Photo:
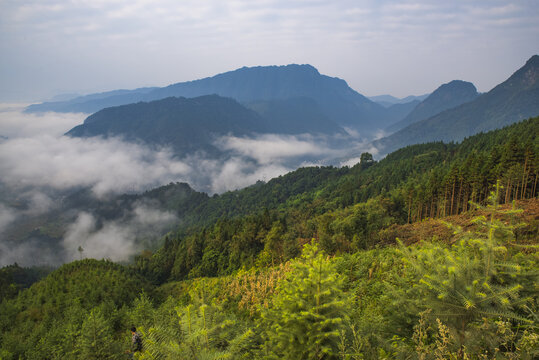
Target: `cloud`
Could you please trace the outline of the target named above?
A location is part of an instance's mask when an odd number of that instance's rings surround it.
[[[356,90],[370,94],[390,93],[400,96],[426,92],[449,80],[463,77],[454,65],[455,59],[466,59],[469,79],[488,89],[504,76],[499,70],[512,71],[536,51],[534,46],[538,31],[538,10],[532,0],[516,0],[509,4],[501,0],[440,2],[436,0],[390,1],[351,0],[333,1],[224,1],[165,0],[85,1],[32,0],[0,3],[0,54],[1,96],[8,98],[47,96],[66,91],[89,92],[147,85],[167,85],[174,82],[192,80],[247,65],[282,64],[296,62],[314,64],[324,73],[346,79]],[[434,63],[440,66],[425,74]],[[427,79],[418,80],[419,72]]]
[[[213,193],[221,193],[225,191],[239,189],[254,184],[257,180],[267,181],[280,175],[284,175],[294,169],[278,163],[265,163],[261,165],[256,163],[250,162],[246,158],[233,157],[221,165],[213,168],[209,167],[208,168],[212,174],[211,181],[211,188]]]
[[[300,166],[336,164],[351,151],[359,156],[365,144],[350,142],[350,137],[331,137],[304,135],[286,135],[270,134],[247,137],[224,136],[214,143],[224,152],[219,158],[211,158],[202,153],[190,154],[182,158],[175,157],[169,149],[150,147],[140,143],[125,142],[120,138],[73,138],[61,135],[84,119],[82,114],[59,114],[51,113],[40,116],[22,113],[11,105],[0,107],[0,134],[8,134],[0,143],[0,184],[3,188],[0,200],[0,266],[16,262],[27,265],[48,263],[55,264],[76,259],[80,256],[79,245],[83,248],[83,257],[106,258],[117,261],[127,260],[145,245],[151,245],[154,240],[181,220],[152,203],[137,203],[112,221],[88,210],[82,211],[74,209],[49,223],[47,215],[59,210],[64,211],[62,199],[80,189],[90,189],[97,199],[107,199],[117,194],[140,192],[172,182],[185,181],[196,189],[212,193],[220,193],[249,186],[260,180],[266,181],[294,170]],[[11,226],[38,227],[20,243],[15,244],[9,239],[14,230]],[[44,238],[62,238],[58,243],[40,242]],[[57,220],[59,224],[71,222],[66,228],[53,225]]]
[[[20,138],[7,140],[0,144],[0,180],[13,188],[24,187],[49,187],[60,190],[81,186],[91,188],[97,196],[104,196],[111,192],[141,191],[147,188],[179,179],[191,170],[184,162],[172,160],[172,152],[166,149],[155,151],[141,145],[123,142],[119,139],[105,139],[98,138],[84,139],[43,135],[30,138]]]
[[[223,150],[230,150],[237,154],[257,160],[261,164],[267,164],[290,158],[312,156],[329,155],[333,151],[327,148],[324,143],[317,142],[320,140],[309,135],[297,136],[289,135],[265,134],[250,138],[244,137],[243,138],[230,136],[221,138],[219,142]]]
[[[7,226],[15,220],[16,216],[12,210],[0,203],[0,234],[4,231]]]
[[[47,134],[55,136],[59,136],[66,132],[66,130],[82,123],[88,114],[76,113],[78,114],[68,113],[46,113],[38,115],[36,114],[27,114],[22,112],[27,104],[0,104],[0,135],[8,139],[12,138],[31,137],[42,134]]]
[[[21,243],[13,243],[0,241],[0,267],[6,266],[15,263],[15,262],[22,266],[33,266],[59,264],[64,263],[63,250],[56,247],[45,247],[39,240],[31,238]]]
[[[143,240],[154,239],[158,238],[163,231],[179,220],[174,214],[156,209],[144,204],[138,204],[126,219],[118,221],[107,221],[100,224],[93,214],[81,212],[74,223],[69,226],[63,240],[62,245],[65,251],[65,261],[71,261],[83,257],[100,259],[105,258],[114,261],[127,261],[141,249],[143,245]],[[82,253],[78,250],[82,247]]]

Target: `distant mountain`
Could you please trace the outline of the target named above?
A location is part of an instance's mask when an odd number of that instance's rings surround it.
[[[170,145],[180,154],[202,150],[212,153],[220,152],[212,145],[217,137],[230,134],[240,136],[255,133],[264,133],[269,132],[270,126],[269,122],[252,110],[245,108],[234,100],[214,95],[208,95],[195,98],[179,98],[171,97],[160,100],[125,105],[103,109],[88,117],[83,124],[73,128],[65,134],[72,137],[113,136],[120,136],[129,141],[138,141],[142,140],[149,144],[161,146]]]
[[[414,123],[391,135],[372,143],[384,154],[407,145],[435,141],[459,141],[474,134],[499,128],[539,114],[539,55],[533,55],[526,64],[505,81],[486,93],[482,94],[472,101],[463,104],[455,108],[447,110],[427,119]]]
[[[409,103],[417,100],[419,103],[429,96],[429,94],[427,94],[416,96],[412,95],[402,98],[398,98],[387,94],[383,94],[385,95],[381,95],[368,97],[370,100],[375,102],[385,107],[389,107],[396,104],[402,104]]]
[[[398,122],[404,118],[414,110],[420,103],[420,101],[416,99],[406,103],[399,103],[391,105],[387,108],[387,118],[390,124],[394,124]]]
[[[387,130],[390,132],[395,132],[411,124],[435,115],[443,111],[473,100],[479,95],[476,88],[472,83],[459,80],[455,80],[442,85],[438,88],[424,100],[413,109],[405,118],[389,126]]]
[[[385,127],[391,124],[393,120],[384,107],[368,99],[350,88],[344,80],[322,75],[313,67],[309,65],[271,66],[245,67],[211,77],[193,81],[179,83],[161,88],[147,88],[130,91],[120,91],[91,95],[74,99],[66,102],[45,103],[29,106],[26,111],[94,112],[110,106],[115,106],[142,101],[151,101],[173,96],[178,97],[194,97],[212,94],[233,98],[242,103],[247,103],[263,100],[284,100],[292,98],[305,97],[315,100],[329,119],[339,125],[350,127],[365,132]]]
[[[65,101],[58,101],[46,102],[39,104],[34,104],[29,106],[24,110],[27,112],[44,112],[48,111],[59,112],[74,112],[93,113],[104,108],[137,102],[142,100],[144,95],[156,89],[155,87],[148,87],[132,90],[118,90],[81,96]]]
[[[273,100],[257,101],[246,104],[247,107],[255,111],[268,120],[270,131],[275,133],[284,134],[300,134],[304,133],[319,134],[346,134],[345,130],[333,121],[325,114],[316,101],[310,98],[292,98],[283,100]]]

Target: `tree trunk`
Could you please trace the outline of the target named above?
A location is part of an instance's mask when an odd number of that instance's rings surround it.
[[[408,211],[408,217],[407,222],[409,225],[410,221],[411,209],[412,201],[412,197],[410,196],[409,195]]]
[[[528,156],[526,156],[525,161],[523,172],[522,183],[521,194],[520,199],[524,199],[525,191],[526,186],[525,185],[527,181],[527,168]]]
[[[461,179],[459,186],[459,190],[457,198],[456,207],[456,214],[459,214],[460,204],[461,197],[462,193],[463,179]]]
[[[511,180],[509,179],[507,183],[506,190],[505,199],[504,203],[508,203],[510,194],[511,184]]]
[[[538,180],[539,172],[536,172],[535,182],[534,183],[532,197],[535,197],[536,195],[536,189]]]
[[[453,215],[453,210],[454,196],[455,190],[456,180],[453,181],[452,193],[451,200],[450,211],[450,215]]]

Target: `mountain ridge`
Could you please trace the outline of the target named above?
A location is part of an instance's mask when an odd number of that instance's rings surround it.
[[[449,109],[473,100],[479,95],[476,88],[472,83],[460,80],[455,80],[441,85],[419,104],[403,119],[389,126],[387,130],[390,132],[395,132],[411,124],[430,117]]]
[[[436,141],[458,141],[477,133],[493,130],[535,116],[539,115],[539,55],[534,55],[520,68],[507,79],[486,93],[481,94],[473,100],[451,109],[446,110],[429,118],[414,123],[400,130],[389,136],[371,143],[379,150],[380,154],[385,154],[408,145]]]
[[[320,74],[318,70],[311,65],[289,64],[291,65],[246,67],[200,79],[172,84],[161,88],[142,88],[131,91],[115,91],[89,95],[64,102],[35,104],[26,108],[27,112],[57,111],[64,112],[96,112],[104,108],[142,101],[152,101],[172,96],[177,97],[193,97],[214,94],[235,99],[242,103],[265,100],[283,100],[291,98],[307,97],[315,100],[331,121],[340,125],[354,128],[366,133],[386,127],[397,118],[405,117],[406,113],[396,115],[349,87],[345,80]]]

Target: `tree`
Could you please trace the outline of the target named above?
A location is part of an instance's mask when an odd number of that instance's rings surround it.
[[[374,160],[372,154],[368,153],[369,152],[365,152],[360,155],[360,165],[361,169],[365,169],[369,167],[374,164]]]
[[[78,344],[79,354],[79,358],[84,359],[119,359],[121,353],[117,343],[114,342],[112,330],[110,324],[98,308],[92,310],[82,325],[82,329]]]
[[[501,318],[519,322],[524,324],[532,322],[518,310],[530,300],[522,297],[523,283],[529,283],[529,275],[523,263],[519,262],[520,257],[512,257],[510,253],[513,238],[513,227],[505,224],[494,216],[499,213],[497,201],[500,194],[499,182],[489,199],[491,205],[482,209],[489,212],[488,218],[480,215],[474,222],[484,228],[479,232],[461,234],[462,238],[448,249],[438,244],[427,243],[420,247],[400,247],[400,251],[404,254],[409,278],[415,278],[413,289],[406,294],[407,300],[416,302],[420,310],[431,310],[431,318],[438,318],[455,331],[459,346],[466,343],[473,328],[480,322]]]
[[[277,294],[273,299],[273,306],[262,313],[262,324],[266,329],[266,341],[264,348],[267,358],[272,359],[336,359],[339,351],[340,332],[349,313],[348,303],[343,292],[344,278],[337,273],[334,265],[323,252],[318,250],[317,243],[305,244],[301,258],[292,263],[292,269],[277,289]]]

